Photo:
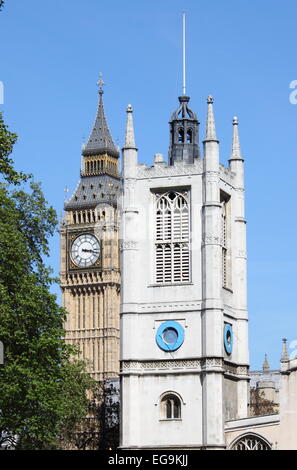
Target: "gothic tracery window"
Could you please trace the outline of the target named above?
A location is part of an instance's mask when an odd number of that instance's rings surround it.
[[[234,444],[231,445],[231,450],[271,450],[271,445],[265,439],[260,436],[253,434],[249,434],[251,435],[245,435],[236,440]]]
[[[161,283],[190,282],[190,270],[189,209],[189,191],[169,191],[165,193],[156,195],[156,241],[155,246],[156,268],[156,282]]]

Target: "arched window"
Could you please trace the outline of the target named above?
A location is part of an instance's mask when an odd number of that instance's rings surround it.
[[[180,143],[184,143],[184,129],[180,128],[179,130],[178,128],[178,142]]]
[[[192,143],[192,129],[188,129],[187,132],[187,143]]]
[[[156,195],[156,243],[155,247],[156,273],[156,282],[161,283],[190,282],[190,230],[189,223],[190,219],[189,214],[189,191],[184,191],[170,191]]]
[[[234,441],[233,442],[230,446],[230,450],[271,450],[272,448],[271,444],[264,438],[261,436],[256,434],[250,433],[251,434],[246,434],[241,436]]]
[[[161,399],[160,404],[160,415],[161,419],[169,420],[176,419],[181,419],[181,402],[180,398],[176,395],[172,393],[169,393],[164,395]]]

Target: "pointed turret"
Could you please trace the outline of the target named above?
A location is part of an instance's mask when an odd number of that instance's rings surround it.
[[[125,142],[124,149],[129,149],[131,148],[136,149],[135,142],[134,132],[133,117],[133,109],[131,105],[129,104],[127,108],[127,121],[126,125]]]
[[[214,100],[213,100],[212,96],[209,95],[207,99],[208,109],[207,113],[206,130],[206,136],[205,141],[208,141],[217,140],[216,137],[215,123],[213,109],[213,104]]]
[[[231,156],[229,160],[229,166],[231,171],[235,173],[234,183],[238,189],[244,189],[244,160],[241,154],[239,135],[238,128],[238,119],[235,115],[233,118],[233,130],[232,147]]]
[[[213,105],[214,99],[209,95],[207,99],[207,109],[206,130],[206,134],[204,142],[203,140],[204,148],[204,169],[206,172],[211,171],[219,172],[219,142],[216,137],[215,122],[213,109]],[[216,195],[216,198],[211,201],[217,200],[218,195]]]
[[[243,161],[242,154],[241,156],[240,143],[238,129],[238,119],[235,115],[235,117],[233,117],[233,132],[232,147],[232,151],[231,156],[229,160],[229,162],[233,160],[238,160]]]
[[[190,109],[188,105],[190,98],[184,95],[178,98],[180,104],[177,110],[173,113],[169,123],[170,127],[169,163],[171,166],[177,161],[183,161],[189,164],[193,163],[195,158],[199,158],[199,140],[198,136],[199,132],[199,122],[195,113]]]
[[[131,177],[134,178],[138,161],[137,150],[135,143],[134,129],[133,120],[133,109],[130,103],[127,107],[127,117],[125,135],[125,144],[122,150],[123,154],[123,177],[127,178]]]
[[[267,371],[266,372],[270,370],[270,365],[267,358],[267,354],[265,354],[263,365],[262,367],[263,371]]]
[[[98,89],[99,96],[99,100],[97,112],[94,125],[90,135],[88,141],[83,150],[82,154],[85,156],[105,154],[118,158],[119,154],[115,146],[110,133],[105,116],[104,110],[103,99],[102,97],[104,92],[102,88],[103,82],[101,78],[98,82],[99,90]]]
[[[287,346],[287,339],[285,338],[283,338],[282,350],[281,355],[281,362],[288,362],[289,360],[289,358]]]

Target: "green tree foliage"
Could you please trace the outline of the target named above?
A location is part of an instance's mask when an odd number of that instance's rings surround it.
[[[9,131],[3,120],[2,113],[0,113],[0,180],[4,180],[10,183],[17,185],[29,179],[31,175],[26,175],[22,173],[18,173],[14,168],[13,164],[13,160],[9,156],[13,149],[13,147],[17,139],[17,135]]]
[[[85,416],[88,404],[86,391],[92,389],[94,383],[86,372],[84,362],[69,358],[74,355],[74,349],[65,344],[63,325],[65,318],[65,312],[56,302],[56,296],[50,293],[50,286],[53,281],[50,269],[45,266],[43,259],[49,253],[48,238],[54,233],[57,221],[55,211],[47,205],[39,184],[34,183],[31,177],[15,171],[12,160],[9,155],[16,140],[16,135],[8,131],[0,113],[0,168],[2,180],[0,184],[0,340],[4,343],[5,353],[4,365],[0,370],[0,437],[10,440],[16,449],[48,449],[59,448],[59,437],[72,428],[75,422]]]

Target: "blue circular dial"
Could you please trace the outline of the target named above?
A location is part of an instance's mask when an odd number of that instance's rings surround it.
[[[225,350],[228,355],[231,355],[233,347],[233,333],[232,326],[229,324],[225,324],[224,331],[224,346]]]
[[[157,331],[156,336],[156,342],[159,348],[167,352],[177,350],[182,344],[184,340],[184,330],[182,326],[178,322],[174,321],[166,321],[160,325]]]

